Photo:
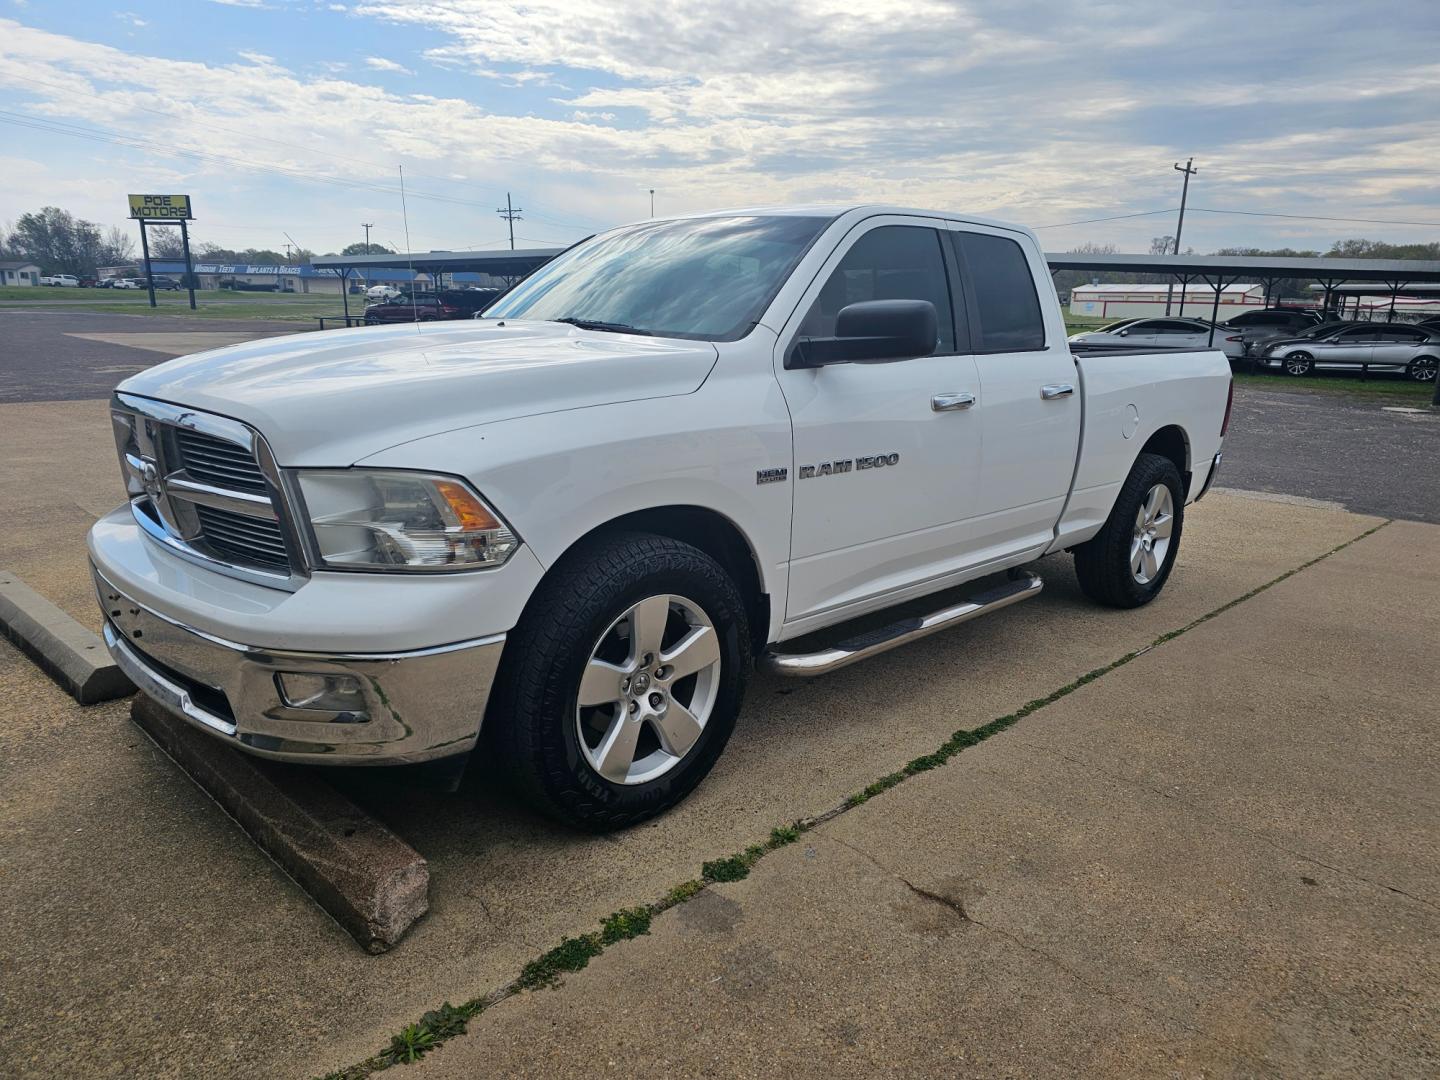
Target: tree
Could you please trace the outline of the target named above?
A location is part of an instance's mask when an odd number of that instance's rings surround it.
[[[362,255],[384,255],[395,254],[394,249],[378,243],[367,244],[363,242],[357,242],[348,245],[342,249],[341,255],[345,256]]]
[[[184,248],[180,228],[168,226],[154,227],[146,226],[151,259],[166,259],[181,260],[184,256]]]

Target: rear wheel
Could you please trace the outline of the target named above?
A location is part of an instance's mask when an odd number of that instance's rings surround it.
[[[1314,368],[1313,358],[1308,354],[1301,351],[1287,355],[1284,359],[1283,366],[1286,373],[1295,376],[1305,376],[1311,374]]]
[[[1440,370],[1440,361],[1435,357],[1418,357],[1407,366],[1407,375],[1414,380],[1425,382],[1434,381],[1437,377],[1437,370]]]
[[[655,535],[629,533],[602,538],[573,553],[542,583],[509,641],[488,724],[507,775],[527,800],[546,814],[576,827],[598,831],[627,826],[661,813],[688,795],[711,770],[733,729],[751,662],[747,611],[735,583],[712,558],[686,543]]]
[[[1100,604],[1121,608],[1139,607],[1153,599],[1163,589],[1177,555],[1183,525],[1184,497],[1182,477],[1172,461],[1156,454],[1140,454],[1099,534],[1074,549],[1076,574],[1083,593]]]

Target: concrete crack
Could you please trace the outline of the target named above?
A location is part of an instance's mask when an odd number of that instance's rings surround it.
[[[1339,875],[1404,897],[1436,911],[1440,911],[1440,904],[1387,883],[1366,876],[1354,870],[1330,864],[1312,855],[1292,849],[1270,837],[1235,821],[1219,817],[1212,808],[1202,806],[1181,794],[1165,791],[1130,777],[1114,772],[1091,760],[1074,756],[1052,747],[1022,739],[1020,744],[1029,749],[1052,755],[1112,781],[1174,801],[1184,808],[1206,816],[1208,820],[1223,828],[1262,843],[1289,856],[1317,866]]]
[[[1262,1069],[1274,1069],[1273,1064],[1243,1048],[1227,1042],[1183,1019],[1118,992],[1107,986],[1093,982],[1062,961],[1011,932],[974,918],[961,901],[916,885],[902,874],[886,866],[867,851],[838,837],[828,836],[827,840],[837,843],[864,858],[881,871],[899,882],[916,895],[944,907],[966,923],[999,936],[1030,955],[1065,974],[1090,993],[1112,1000],[1160,1021],[1171,1023],[1199,1038],[1211,1041]]]

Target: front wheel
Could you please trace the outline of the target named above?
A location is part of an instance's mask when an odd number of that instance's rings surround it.
[[[1183,525],[1184,495],[1182,479],[1173,462],[1156,454],[1142,453],[1137,460],[1099,534],[1074,549],[1076,574],[1082,591],[1092,600],[1110,607],[1131,608],[1146,604],[1160,592],[1169,576],[1177,554]]]
[[[1418,357],[1407,366],[1407,375],[1415,381],[1428,382],[1435,381],[1437,377],[1437,369],[1440,369],[1440,362],[1434,357]]]
[[[537,591],[509,640],[487,723],[505,771],[523,796],[542,812],[573,826],[597,832],[627,826],[661,813],[688,795],[709,773],[732,732],[752,660],[746,606],[733,580],[711,557],[687,543],[651,534],[623,533],[601,538],[568,555]]]
[[[1314,365],[1313,359],[1309,354],[1298,352],[1286,356],[1283,362],[1285,372],[1293,376],[1306,376],[1312,372]]]

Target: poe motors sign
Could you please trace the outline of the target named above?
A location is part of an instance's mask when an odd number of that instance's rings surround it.
[[[183,195],[129,194],[128,198],[129,204],[129,215],[131,219],[154,221],[176,221],[193,220],[190,196]]]
[[[186,270],[185,281],[189,294],[189,305],[192,310],[196,309],[193,266],[188,238],[187,222],[194,219],[189,195],[140,194],[128,194],[129,217],[138,222],[144,261],[144,269],[151,308],[157,306],[146,226],[175,224],[180,227]]]

